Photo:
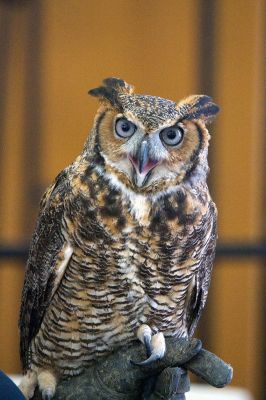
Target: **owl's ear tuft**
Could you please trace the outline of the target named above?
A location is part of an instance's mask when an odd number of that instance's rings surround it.
[[[128,94],[132,94],[134,90],[134,86],[133,86],[129,84],[125,81],[121,79],[112,77],[110,77],[105,79],[104,78],[103,82],[106,87],[112,88],[118,92]]]
[[[134,87],[123,80],[118,78],[110,77],[103,80],[103,86],[98,87],[94,89],[91,89],[88,93],[94,97],[98,97],[101,101],[105,102],[106,101],[110,103],[114,106],[120,108],[120,104],[118,96],[119,93],[129,94],[133,94]]]
[[[206,124],[211,123],[214,119],[219,111],[219,107],[213,101],[211,97],[204,95],[192,95],[178,103],[177,108],[183,118],[191,120],[194,119],[198,119],[202,120]]]

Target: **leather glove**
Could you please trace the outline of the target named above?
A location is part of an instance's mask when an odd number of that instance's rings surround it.
[[[144,346],[139,342],[135,342],[129,347],[123,347],[101,360],[85,371],[82,375],[63,380],[59,382],[54,400],[136,400],[145,399],[156,400],[160,399],[167,400],[180,400],[185,399],[185,392],[189,391],[189,380],[187,374],[187,370],[191,371],[202,378],[210,384],[217,387],[223,387],[232,380],[232,367],[213,354],[203,349],[200,340],[193,338],[188,340],[180,339],[166,338],[166,353],[163,359],[147,366],[137,366],[132,364],[130,360],[138,358],[143,360],[146,356]],[[154,389],[152,394],[143,394],[147,380],[154,380]],[[41,400],[40,394],[37,389],[33,400]]]

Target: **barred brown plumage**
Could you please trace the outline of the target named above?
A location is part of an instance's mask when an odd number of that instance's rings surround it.
[[[102,87],[92,90],[91,94],[100,98],[101,104],[91,132],[81,155],[59,175],[43,196],[38,222],[32,240],[25,278],[20,316],[21,356],[25,376],[20,387],[28,399],[37,383],[46,398],[53,398],[58,377],[80,374],[86,366],[120,346],[128,344],[138,337],[153,349],[152,359],[164,356],[164,336],[187,337],[193,334],[207,297],[216,242],[216,208],[210,197],[206,181],[208,171],[207,154],[209,134],[205,126],[219,110],[208,96],[191,96],[178,104],[161,98],[133,94],[132,87],[121,80],[108,78]],[[122,131],[117,135],[117,121],[123,117]],[[133,125],[132,136],[122,138]],[[166,129],[168,143],[164,141],[161,132]]]

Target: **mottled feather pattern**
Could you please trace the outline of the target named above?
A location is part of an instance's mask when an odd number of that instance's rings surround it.
[[[140,226],[138,222],[132,215],[130,201],[121,197],[121,192],[113,188],[106,179],[92,168],[93,162],[82,160],[87,166],[82,174],[75,172],[75,167],[69,169],[69,182],[63,182],[67,187],[72,181],[71,197],[65,197],[65,210],[62,219],[63,226],[74,249],[73,255],[60,286],[48,308],[46,299],[42,307],[46,310],[46,318],[39,333],[33,342],[33,364],[40,367],[45,359],[45,365],[56,364],[64,374],[80,373],[85,365],[105,354],[113,348],[135,339],[135,331],[141,323],[148,322],[153,328],[172,336],[187,336],[189,327],[183,324],[187,316],[184,308],[188,287],[193,275],[198,274],[200,282],[206,271],[202,257],[209,242],[215,239],[209,232],[211,226],[210,222],[215,219],[214,207],[208,196],[203,199],[181,189],[150,203],[149,217],[146,226]],[[57,253],[64,239],[63,234],[52,251]],[[67,190],[63,189],[62,194],[66,194]],[[56,354],[56,360],[50,356]],[[51,276],[43,279],[51,280]],[[189,209],[192,202],[193,208]]]
[[[39,216],[35,232],[32,238],[28,260],[26,269],[25,282],[22,295],[22,301],[20,315],[21,341],[21,357],[24,370],[28,365],[28,352],[31,341],[38,331],[44,315],[51,300],[51,296],[53,289],[53,281],[55,278],[55,265],[60,259],[60,251],[63,246],[64,240],[61,230],[61,220],[64,208],[63,201],[68,189],[68,186],[64,179],[66,175],[64,170],[56,179],[54,183],[47,189],[41,201]]]
[[[142,323],[149,325],[153,333],[162,332],[165,336],[186,337],[193,335],[207,297],[215,249],[216,235],[216,208],[210,197],[206,181],[208,171],[207,154],[209,135],[205,125],[218,110],[208,96],[192,96],[178,104],[158,97],[133,94],[133,87],[118,79],[107,77],[102,87],[90,91],[92,95],[99,97],[102,103],[95,119],[94,126],[80,156],[60,174],[46,192],[42,200],[38,222],[32,239],[23,292],[20,319],[21,343],[21,356],[24,370],[38,371],[44,368],[55,371],[57,375],[69,376],[81,373],[86,366],[105,356],[119,346],[129,344],[136,339],[136,331]],[[151,170],[142,186],[137,187],[132,177],[136,172],[127,157],[131,137],[127,142],[127,148],[114,132],[115,120],[121,117],[121,112],[123,117],[136,124],[140,143],[145,139],[151,147],[154,139],[159,140],[160,130],[169,125],[184,132],[181,146],[166,149],[170,155]]]

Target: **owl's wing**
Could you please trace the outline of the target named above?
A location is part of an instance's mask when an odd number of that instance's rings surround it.
[[[202,238],[199,252],[200,266],[197,274],[195,278],[195,283],[187,309],[187,316],[188,332],[190,337],[192,336],[196,328],[206,302],[211,278],[212,267],[215,253],[217,234],[217,212],[214,203],[210,203],[210,206],[208,216],[208,230],[200,237]]]
[[[53,183],[44,194],[40,204],[40,210],[36,228],[31,241],[29,256],[27,263],[21,304],[19,325],[20,331],[20,352],[23,369],[27,369],[28,365],[28,355],[30,342],[37,333],[40,327],[43,317],[63,275],[66,266],[71,256],[71,249],[62,231],[62,220],[69,187],[66,170],[63,170],[58,176]]]

